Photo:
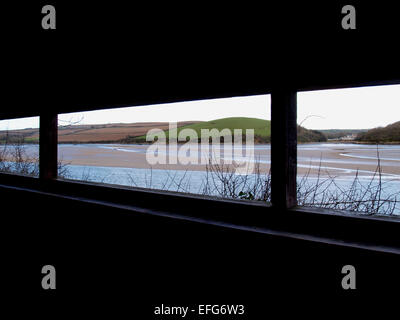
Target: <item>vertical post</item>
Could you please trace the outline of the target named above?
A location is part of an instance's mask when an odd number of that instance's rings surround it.
[[[296,91],[286,88],[277,88],[272,91],[271,98],[271,201],[274,206],[282,208],[289,208],[297,205],[296,183],[297,167],[297,96]]]
[[[49,180],[57,178],[58,172],[57,173],[58,168],[57,163],[58,133],[57,129],[58,121],[58,115],[53,113],[40,114],[39,144],[39,176],[41,180]]]

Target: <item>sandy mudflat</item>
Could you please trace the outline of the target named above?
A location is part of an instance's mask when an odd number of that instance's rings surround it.
[[[158,169],[181,170],[205,170],[205,166],[192,164],[188,165],[183,165],[179,163],[175,164],[158,164],[152,165],[147,162],[146,157],[146,153],[147,145],[124,146],[118,145],[109,145],[109,148],[97,148],[93,146],[81,145],[72,146],[70,145],[59,145],[59,159],[63,161],[64,163],[73,165],[92,166],[117,167],[132,168],[151,168]],[[129,151],[122,151],[124,150],[131,150]]]
[[[316,175],[320,167],[322,174],[326,174],[327,170],[332,175],[354,175],[357,169],[359,174],[369,176],[373,174],[377,167],[377,152],[376,147],[372,146],[345,144],[311,144],[309,145],[299,145],[298,154],[298,173],[301,175],[311,170],[311,174]],[[59,145],[59,159],[65,163],[73,165],[114,167],[135,168],[145,168],[179,170],[205,170],[207,165],[197,164],[192,164],[184,165],[179,163],[175,164],[158,164],[150,165],[146,159],[146,151],[149,145]],[[379,150],[382,172],[389,177],[396,179],[400,179],[400,145],[395,146],[382,146]],[[270,151],[269,146],[264,146],[257,145],[255,151],[255,158],[259,159],[261,172],[268,172],[270,167]]]

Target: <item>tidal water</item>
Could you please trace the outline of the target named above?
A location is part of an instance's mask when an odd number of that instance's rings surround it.
[[[356,174],[358,175],[357,184],[360,194],[369,187],[369,193],[379,192],[380,199],[400,200],[400,146],[396,145],[379,146],[378,151],[376,146],[370,145],[346,144],[317,143],[298,145],[298,182],[305,182],[302,187],[309,188],[318,183],[323,183],[319,191],[315,193],[316,199],[322,199],[323,195],[320,191],[325,188],[332,194],[339,190],[349,190],[353,184]],[[77,165],[66,165],[68,173],[67,178],[127,186],[130,186],[217,196],[228,196],[229,192],[223,189],[227,182],[217,174],[199,170],[174,170],[99,166]],[[254,185],[267,178],[267,174],[265,173],[260,176],[255,174],[246,175],[245,179],[239,176],[234,178],[237,185],[237,192],[251,190]],[[141,145],[90,145],[86,147],[113,150],[123,152],[145,154],[147,146]],[[255,145],[255,152],[258,163],[270,165],[270,145]],[[381,176],[377,172],[378,157],[381,168]],[[262,193],[261,189],[253,190],[256,197]],[[400,214],[400,205],[397,206],[393,214]],[[331,178],[334,178],[334,183],[329,183]],[[248,161],[255,161],[253,158]]]
[[[145,162],[146,145],[86,144],[72,145],[59,145],[59,154],[66,158],[64,169],[64,178],[119,185],[208,195],[224,197],[230,197],[232,190],[226,190],[230,185],[225,180],[228,176],[222,176],[215,173],[188,167],[184,170],[135,167],[122,165],[114,166],[100,165],[110,160],[129,159],[129,155],[139,156]],[[324,188],[332,194],[339,190],[349,190],[353,184],[357,174],[358,178],[357,183],[359,190],[380,191],[380,199],[388,199],[400,201],[400,145],[385,145],[381,146],[352,144],[314,143],[298,145],[298,183],[303,182],[303,188],[310,188],[318,183],[324,182],[320,191]],[[268,173],[262,173],[261,176],[256,174],[240,175],[231,176],[237,187],[233,193],[237,195],[240,191],[251,192],[255,197],[262,196],[263,190],[262,184],[267,178]],[[256,161],[265,166],[267,172],[270,165],[271,145],[255,145],[254,150],[255,157],[247,161]],[[38,157],[38,145],[25,145],[25,152],[30,157]],[[72,162],[82,159],[86,161],[96,160],[98,164],[80,165]],[[393,213],[400,216],[400,204],[397,204]],[[322,200],[323,193],[315,192],[316,199]],[[246,146],[241,146],[242,152],[246,156]],[[380,175],[377,171],[378,162],[380,166]],[[330,183],[330,179],[334,179],[334,183]],[[222,152],[221,159],[225,158]]]

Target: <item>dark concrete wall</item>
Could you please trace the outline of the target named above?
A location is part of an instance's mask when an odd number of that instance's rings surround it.
[[[46,310],[51,314],[56,309],[72,315],[79,309],[86,314],[98,315],[107,312],[118,314],[140,314],[150,320],[153,306],[163,303],[189,303],[245,304],[252,315],[258,314],[267,315],[275,310],[284,315],[294,315],[308,311],[310,300],[333,308],[341,303],[357,305],[379,292],[388,292],[389,288],[395,289],[400,283],[398,278],[392,278],[400,264],[397,256],[360,250],[276,237],[193,222],[138,213],[65,199],[58,199],[20,191],[1,188],[3,210],[1,214],[1,239],[3,251],[3,289],[21,305],[36,311]],[[55,265],[57,272],[57,290],[52,292],[41,290],[41,267],[46,264]],[[341,287],[341,267],[346,264],[353,264],[357,270],[357,290],[352,292],[344,291]],[[289,300],[292,308],[286,307]]]

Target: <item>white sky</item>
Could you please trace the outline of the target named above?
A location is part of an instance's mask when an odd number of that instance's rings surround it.
[[[60,115],[58,120],[62,120],[59,124],[63,125],[68,123],[68,121],[72,122],[84,119],[79,123],[94,124],[117,123],[150,122],[162,122],[185,121],[195,120],[206,121],[229,117],[250,117],[266,119],[270,119],[270,95],[260,95],[254,96],[227,98],[163,104],[137,107],[120,108],[112,110],[103,110],[80,113],[76,113],[65,115]]]
[[[395,122],[400,121],[400,85],[392,85],[388,86],[363,87],[357,88],[302,92],[298,93],[297,101],[298,105],[297,121],[300,124],[304,119],[303,126],[310,129],[368,129],[380,126],[385,126]]]
[[[389,124],[400,120],[400,85],[368,87],[302,92],[298,93],[298,122],[307,128],[314,129],[366,129]],[[84,124],[129,123],[138,122],[163,122],[197,120],[205,121],[228,117],[251,117],[265,119],[270,119],[270,95],[239,97],[196,101],[113,109],[59,115],[60,125],[77,122]],[[0,130],[9,130],[27,128],[34,128],[39,126],[39,117],[0,121]]]

